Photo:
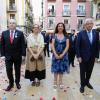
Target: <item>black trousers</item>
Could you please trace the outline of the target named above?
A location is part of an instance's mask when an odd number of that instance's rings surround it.
[[[75,50],[70,50],[68,53],[69,65],[70,67],[70,64],[74,65],[75,54],[76,54]]]
[[[88,84],[91,76],[94,64],[95,59],[91,58],[87,61],[82,61],[82,63],[80,63],[80,74],[81,86],[83,86],[83,87],[87,84]]]
[[[48,55],[48,57],[50,57],[49,50],[49,44],[46,44],[44,48],[44,53],[46,57],[46,51]]]
[[[9,78],[9,84],[12,85],[14,84],[13,71],[13,65],[14,63],[15,75],[15,83],[18,84],[19,84],[20,80],[21,68],[22,57],[20,56],[8,56],[6,57],[5,58],[6,69],[8,80]]]

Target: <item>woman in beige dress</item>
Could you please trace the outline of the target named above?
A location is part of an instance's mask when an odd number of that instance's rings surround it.
[[[26,79],[30,79],[31,82],[32,80],[32,86],[36,86],[34,85],[39,86],[40,84],[40,80],[45,79],[45,62],[43,48],[44,50],[44,40],[42,34],[40,32],[39,25],[35,24],[32,29],[33,32],[30,34],[29,35],[27,39],[27,51],[26,66],[25,77]],[[37,82],[36,80],[37,78]]]

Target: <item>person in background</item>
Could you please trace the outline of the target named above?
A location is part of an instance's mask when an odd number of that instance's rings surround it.
[[[30,85],[34,86],[38,86],[36,87],[40,86],[40,81],[43,79],[45,79],[45,73],[46,75],[45,68],[45,59],[43,50],[44,48],[44,40],[39,28],[41,27],[37,24],[35,24],[32,29],[32,33],[28,35],[30,36],[27,37],[27,52],[26,63],[25,78],[30,80],[31,82],[32,80],[32,84]]]
[[[9,84],[7,88],[4,90],[9,91],[14,87],[13,69],[13,65],[14,65],[15,73],[15,82],[18,90],[19,89],[21,88],[20,82],[21,66],[22,60],[22,56],[25,56],[26,54],[26,50],[24,37],[23,32],[20,31],[16,29],[16,21],[14,19],[10,19],[9,22],[9,29],[5,31],[2,32],[1,41],[1,56],[5,56],[5,60],[6,68],[7,76],[9,80]]]
[[[76,52],[75,48],[76,36],[75,30],[72,30],[71,34],[69,36],[69,48],[68,52],[69,64],[70,67],[70,64],[72,64],[72,67],[75,67],[74,62]]]
[[[49,44],[50,40],[49,33],[46,33],[45,36],[45,45],[44,52],[46,57],[46,52],[48,55],[48,57],[50,57],[49,50]]]
[[[90,80],[94,65],[95,61],[96,63],[99,57],[99,34],[95,29],[91,29],[93,28],[93,19],[91,18],[87,18],[85,21],[85,29],[79,32],[77,36],[76,43],[76,52],[80,67],[80,80],[81,84],[80,91],[82,93],[84,93],[84,87],[87,86],[88,88],[93,89],[93,87],[90,83]]]
[[[57,88],[58,84],[61,89],[62,89],[64,85],[63,84],[62,77],[63,79],[63,74],[68,71],[69,62],[68,61],[68,52],[69,44],[69,40],[66,34],[65,25],[62,23],[58,23],[55,30],[55,34],[53,38],[52,39],[52,45],[51,45],[53,53],[52,59],[52,63],[51,72],[54,73],[54,88]]]

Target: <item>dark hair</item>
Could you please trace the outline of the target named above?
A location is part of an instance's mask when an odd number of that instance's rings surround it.
[[[64,37],[65,35],[67,38],[68,35],[66,31],[64,23],[61,22],[57,24],[55,30],[55,34],[59,33],[58,32],[58,28],[59,24],[62,24],[64,29],[63,30]]]

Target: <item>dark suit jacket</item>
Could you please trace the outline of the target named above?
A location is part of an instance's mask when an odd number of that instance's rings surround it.
[[[77,37],[73,35],[75,34],[70,34],[69,37],[69,51],[75,51],[76,38]],[[74,41],[73,39],[74,36]]]
[[[78,33],[76,41],[76,51],[77,57],[81,57],[83,61],[88,61],[90,58],[91,56],[94,60],[94,58],[99,58],[99,34],[94,28],[92,31],[93,35],[93,39],[92,44],[90,42],[88,37],[87,32],[88,31],[84,30]]]
[[[15,57],[20,56],[25,56],[26,52],[25,43],[23,32],[19,31],[20,30],[15,30],[15,32],[14,39],[12,45],[10,42],[10,32],[11,31],[7,30],[3,32],[2,31],[1,44],[1,55],[4,56],[17,56]]]

